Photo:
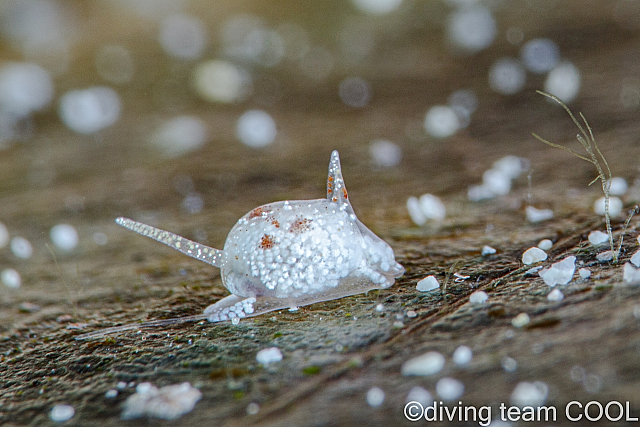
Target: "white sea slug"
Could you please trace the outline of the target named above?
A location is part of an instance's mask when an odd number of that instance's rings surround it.
[[[187,255],[219,268],[224,286],[233,294],[204,309],[204,314],[175,319],[120,326],[78,336],[76,339],[84,339],[141,327],[207,319],[212,322],[245,318],[284,308],[292,308],[389,287],[404,273],[404,268],[396,262],[392,248],[360,222],[353,211],[343,179],[338,152],[332,151],[327,182],[327,195],[325,199],[277,202],[257,207],[242,217],[228,234],[223,250],[215,249],[163,230],[122,217],[115,220],[119,225],[161,242]]]

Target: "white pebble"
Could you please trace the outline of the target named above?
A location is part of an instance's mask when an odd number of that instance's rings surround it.
[[[115,398],[118,394],[118,390],[114,389],[111,389],[106,392],[105,393],[105,397],[108,398]]]
[[[462,122],[464,122],[464,126],[460,127],[466,127],[470,121],[471,116],[476,110],[478,106],[478,98],[474,91],[463,89],[454,92],[449,96],[448,101],[449,105],[458,115]]]
[[[240,14],[229,19],[223,24],[221,33],[222,49],[225,56],[235,59],[242,63],[257,64],[267,67],[271,67],[277,65],[285,55],[285,43],[282,37],[274,30],[268,29],[262,19],[254,15],[244,14]]]
[[[488,294],[483,291],[479,290],[472,293],[469,298],[469,302],[473,304],[484,304],[488,299]]]
[[[435,276],[431,275],[421,280],[417,283],[416,289],[421,292],[428,292],[439,288],[439,283]]]
[[[261,110],[249,110],[240,117],[237,123],[236,133],[239,140],[246,145],[255,148],[260,148],[271,144],[275,139],[277,134],[277,130],[275,122],[269,114]]]
[[[485,49],[491,45],[495,37],[497,30],[496,24],[493,16],[487,8],[480,6],[473,6],[466,8],[462,8],[452,13],[447,26],[448,39],[456,46],[469,52],[476,52]]]
[[[68,251],[73,249],[77,246],[79,238],[78,239],[78,234],[74,227],[68,224],[58,224],[51,228],[50,233],[50,237],[54,245],[63,250]]]
[[[187,381],[178,385],[166,386],[159,389],[149,383],[140,383],[136,388],[136,392],[132,395],[128,397],[124,404],[124,408],[121,416],[124,420],[146,416],[172,420],[176,419],[192,410],[197,402],[202,397],[202,393],[198,389],[191,386]]]
[[[83,90],[72,90],[67,92],[61,97],[59,113],[64,124],[72,130],[81,133],[88,134],[96,132],[113,124],[117,121],[120,115],[121,107],[121,103],[119,95],[112,89],[108,87],[93,87]]]
[[[6,247],[9,242],[9,233],[6,227],[3,223],[0,222],[0,249]]]
[[[112,83],[119,84],[127,83],[131,81],[135,72],[135,68],[133,56],[129,50],[122,46],[118,45],[107,45],[100,48],[95,55],[94,63],[99,76]]]
[[[563,300],[564,296],[561,291],[557,288],[554,288],[547,296],[548,301],[556,302],[559,301]]]
[[[530,164],[529,160],[515,156],[511,155],[502,158],[493,163],[492,169],[501,172],[505,175],[510,179],[515,179],[519,177],[522,173],[526,171],[530,168]]]
[[[471,361],[473,354],[471,349],[468,346],[462,345],[457,347],[454,352],[452,358],[453,362],[458,365],[467,365]]]
[[[247,415],[257,415],[259,412],[260,407],[259,406],[257,403],[253,402],[252,402],[247,405],[246,410]]]
[[[229,62],[221,60],[212,60],[201,63],[195,68],[193,76],[193,85],[198,95],[205,100],[210,102],[231,103],[243,100],[251,91],[252,84],[250,75],[233,64]]]
[[[523,253],[522,262],[526,265],[528,265],[543,261],[547,259],[547,255],[544,251],[537,247],[532,247]]]
[[[409,215],[414,223],[418,225],[422,225],[426,223],[427,219],[421,208],[420,203],[417,197],[412,196],[408,198],[406,206],[408,211]]]
[[[279,348],[275,347],[269,347],[271,348],[266,348],[259,351],[256,356],[256,360],[261,364],[265,365],[265,366],[271,363],[278,362],[282,360],[283,356]]]
[[[542,74],[550,71],[557,65],[560,59],[560,52],[558,47],[552,40],[544,38],[539,38],[537,39],[533,39],[524,44],[521,50],[521,58],[526,68],[533,73]]]
[[[553,243],[551,240],[547,239],[543,239],[538,243],[537,247],[545,251],[551,249],[553,245]]]
[[[530,322],[530,318],[527,313],[521,313],[511,320],[512,325],[517,328],[520,328],[524,326]]]
[[[427,376],[435,374],[441,371],[444,367],[445,363],[445,359],[443,355],[435,351],[431,351],[419,356],[411,359],[402,364],[401,371],[402,375],[407,376]]]
[[[498,251],[492,247],[486,245],[484,246],[483,247],[481,253],[482,256],[486,256],[489,255],[494,254]]]
[[[406,402],[416,402],[420,403],[424,407],[431,405],[434,401],[433,397],[429,391],[424,388],[419,386],[414,386],[409,392],[406,399]]]
[[[453,109],[447,106],[438,105],[431,108],[426,114],[424,122],[424,127],[428,134],[436,138],[446,138],[456,133],[460,126],[458,117]]]
[[[589,242],[593,245],[599,245],[608,242],[609,238],[608,239],[608,234],[598,230],[594,230],[596,231],[591,231],[588,237]]]
[[[532,206],[527,206],[525,210],[527,220],[532,223],[535,223],[551,219],[554,215],[552,209],[538,209]]]
[[[374,388],[369,389],[366,395],[366,399],[368,404],[372,407],[378,407],[382,405],[385,399],[385,393],[381,388],[377,387],[372,387]]]
[[[0,111],[22,118],[28,116],[31,112],[40,110],[47,106],[52,100],[54,95],[54,88],[52,79],[49,72],[40,66],[33,63],[10,63],[4,63],[0,69]]]
[[[68,420],[72,418],[75,414],[75,410],[72,406],[64,404],[56,404],[52,409],[49,415],[51,420],[55,422],[63,422]]]
[[[33,252],[32,246],[28,240],[22,237],[14,237],[11,241],[10,246],[11,250],[16,257],[23,259],[27,259],[31,257]]]
[[[623,205],[622,201],[618,197],[612,196],[614,197],[610,197],[609,204],[609,213],[611,217],[616,217],[620,215],[622,211]],[[594,204],[594,209],[597,215],[605,215],[605,198],[603,197],[597,200]]]
[[[436,196],[429,194],[423,194],[419,199],[420,207],[425,216],[428,220],[442,221],[446,215],[446,210],[445,206],[440,199]]]
[[[596,255],[596,259],[600,262],[607,262],[612,260],[613,258],[613,252],[610,250],[606,250],[608,251],[604,251]]]
[[[634,255],[630,258],[630,262],[636,266],[636,267],[640,267],[640,250],[639,250],[634,253]]]
[[[203,147],[206,141],[206,127],[204,123],[200,118],[193,116],[178,116],[166,121],[156,130],[151,138],[152,144],[159,149],[164,156],[168,158],[175,158],[198,150]]]
[[[358,77],[349,77],[340,82],[339,87],[339,98],[347,105],[358,108],[366,106],[369,102],[371,97],[371,91],[369,83]]]
[[[610,195],[619,196],[623,195],[627,192],[628,188],[627,182],[624,178],[620,177],[613,177],[610,182],[610,186],[609,191]]]
[[[524,273],[525,277],[527,275],[534,275],[543,268],[542,266],[538,266],[529,269]]]
[[[402,158],[402,150],[398,145],[390,141],[380,139],[378,140],[372,141],[369,147],[369,151],[375,165],[382,167],[393,167],[399,164]]]
[[[164,51],[171,56],[179,59],[188,60],[198,59],[202,55],[207,43],[205,25],[201,20],[195,17],[182,14],[177,14],[166,17],[161,23],[158,36],[158,40]]]
[[[585,268],[580,268],[578,271],[579,274],[582,279],[586,279],[590,277],[591,276],[591,272],[589,269]]]
[[[626,284],[631,285],[640,285],[640,269],[634,267],[631,263],[627,262],[624,266],[623,273],[623,280]]]
[[[19,288],[21,285],[21,276],[16,270],[12,269],[4,269],[0,275],[0,280],[6,287],[13,288]]]
[[[502,58],[493,63],[489,71],[489,86],[496,92],[505,95],[512,95],[519,92],[524,87],[526,79],[526,72],[519,60],[511,58]]]
[[[563,260],[554,264],[549,268],[544,269],[539,272],[539,274],[546,284],[552,287],[556,285],[565,285],[570,282],[575,271],[575,264],[576,256],[569,256]]]
[[[488,186],[484,185],[473,185],[469,187],[468,192],[468,200],[475,202],[488,199],[495,197],[494,193]]]
[[[516,360],[510,357],[504,357],[501,362],[501,365],[504,370],[508,372],[513,372],[517,370],[518,364]]]
[[[397,9],[401,4],[403,0],[352,0],[352,3],[359,9],[364,12],[375,15],[380,15],[389,13]]]
[[[520,407],[529,406],[538,407],[544,404],[548,396],[548,386],[543,382],[538,381],[534,382],[521,382],[517,384],[510,397],[511,404]]]
[[[456,379],[446,377],[439,380],[436,384],[435,390],[438,395],[442,400],[447,401],[453,401],[459,399],[463,395],[464,391],[464,384]]]
[[[571,102],[577,95],[580,89],[581,81],[581,76],[579,70],[571,63],[567,61],[564,61],[548,73],[544,86],[545,91],[556,96],[566,103]]]
[[[509,193],[511,189],[511,180],[509,176],[500,170],[493,169],[489,169],[483,173],[483,186],[490,190],[493,195],[505,195]]]

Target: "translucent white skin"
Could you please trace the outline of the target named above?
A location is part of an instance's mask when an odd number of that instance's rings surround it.
[[[389,287],[404,273],[404,268],[396,262],[392,248],[358,220],[350,204],[342,175],[338,152],[333,150],[329,167],[326,199],[275,202],[255,208],[241,218],[229,233],[222,251],[207,246],[166,231],[122,217],[115,220],[118,224],[165,244],[187,255],[220,268],[223,283],[231,295],[206,308],[204,315],[116,327],[75,337],[82,339],[148,326],[154,326],[206,318],[213,322],[258,315],[277,309],[297,307]]]

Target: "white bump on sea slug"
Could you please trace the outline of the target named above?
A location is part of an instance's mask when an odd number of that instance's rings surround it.
[[[279,348],[275,347],[271,347],[269,348],[263,349],[258,352],[256,356],[256,359],[260,364],[267,365],[271,363],[278,362],[282,360],[283,356]]]
[[[591,276],[591,272],[589,269],[585,268],[580,268],[578,272],[580,276],[582,279],[586,279],[590,277]]]
[[[481,255],[484,256],[491,255],[496,253],[497,252],[495,248],[486,245],[482,247]]]
[[[445,363],[445,359],[443,355],[435,351],[431,351],[419,356],[415,357],[403,363],[401,370],[402,375],[407,376],[427,376],[435,374],[441,371],[444,367]]]
[[[609,215],[612,217],[616,217],[620,215],[622,211],[623,205],[622,201],[617,197],[614,196],[609,198]],[[605,198],[601,196],[594,204],[594,211],[599,215],[605,215]]]
[[[538,209],[532,206],[527,206],[525,210],[527,219],[530,222],[535,223],[548,220],[554,217],[553,211],[550,209]]]
[[[553,245],[553,243],[551,240],[547,239],[543,239],[538,243],[537,247],[545,251],[551,249]]]
[[[511,322],[514,327],[520,328],[524,326],[530,322],[530,318],[527,313],[519,313],[513,320],[512,318],[512,322]]]
[[[435,277],[436,276],[430,275],[423,279],[418,282],[416,288],[418,291],[425,292],[431,291],[439,288],[439,283]]]
[[[522,262],[526,265],[528,265],[543,261],[547,259],[547,255],[544,251],[537,247],[532,247],[523,253]]]
[[[469,302],[473,304],[484,304],[488,299],[488,294],[483,291],[479,290],[472,293],[469,298]]]
[[[464,385],[461,381],[451,378],[446,377],[440,379],[436,384],[435,390],[438,395],[442,400],[447,401],[452,401],[456,400],[461,397],[464,392]]]
[[[640,267],[640,250],[639,250],[634,253],[634,255],[630,258],[630,262],[637,267]]]
[[[598,230],[595,230],[590,232],[588,238],[589,242],[593,245],[597,245],[602,244],[606,242],[608,242],[609,238],[608,239],[608,234]]]

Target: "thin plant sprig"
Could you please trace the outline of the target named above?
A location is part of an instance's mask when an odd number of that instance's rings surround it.
[[[580,134],[575,135],[589,156],[587,157],[580,154],[570,148],[557,144],[551,142],[541,137],[535,133],[531,134],[538,140],[552,147],[561,149],[567,151],[575,156],[592,164],[596,167],[598,174],[589,184],[589,186],[599,180],[601,181],[605,202],[605,218],[610,248],[613,258],[613,264],[618,263],[618,253],[614,248],[613,236],[609,211],[610,201],[610,188],[612,175],[608,163],[599,148],[593,134],[592,130],[583,114],[580,111],[579,115],[584,123],[584,127],[576,118],[566,104],[556,96],[542,91],[536,90],[537,93],[551,99],[563,107],[579,130]],[[601,160],[605,166],[607,174],[605,175],[604,170],[601,165]]]

